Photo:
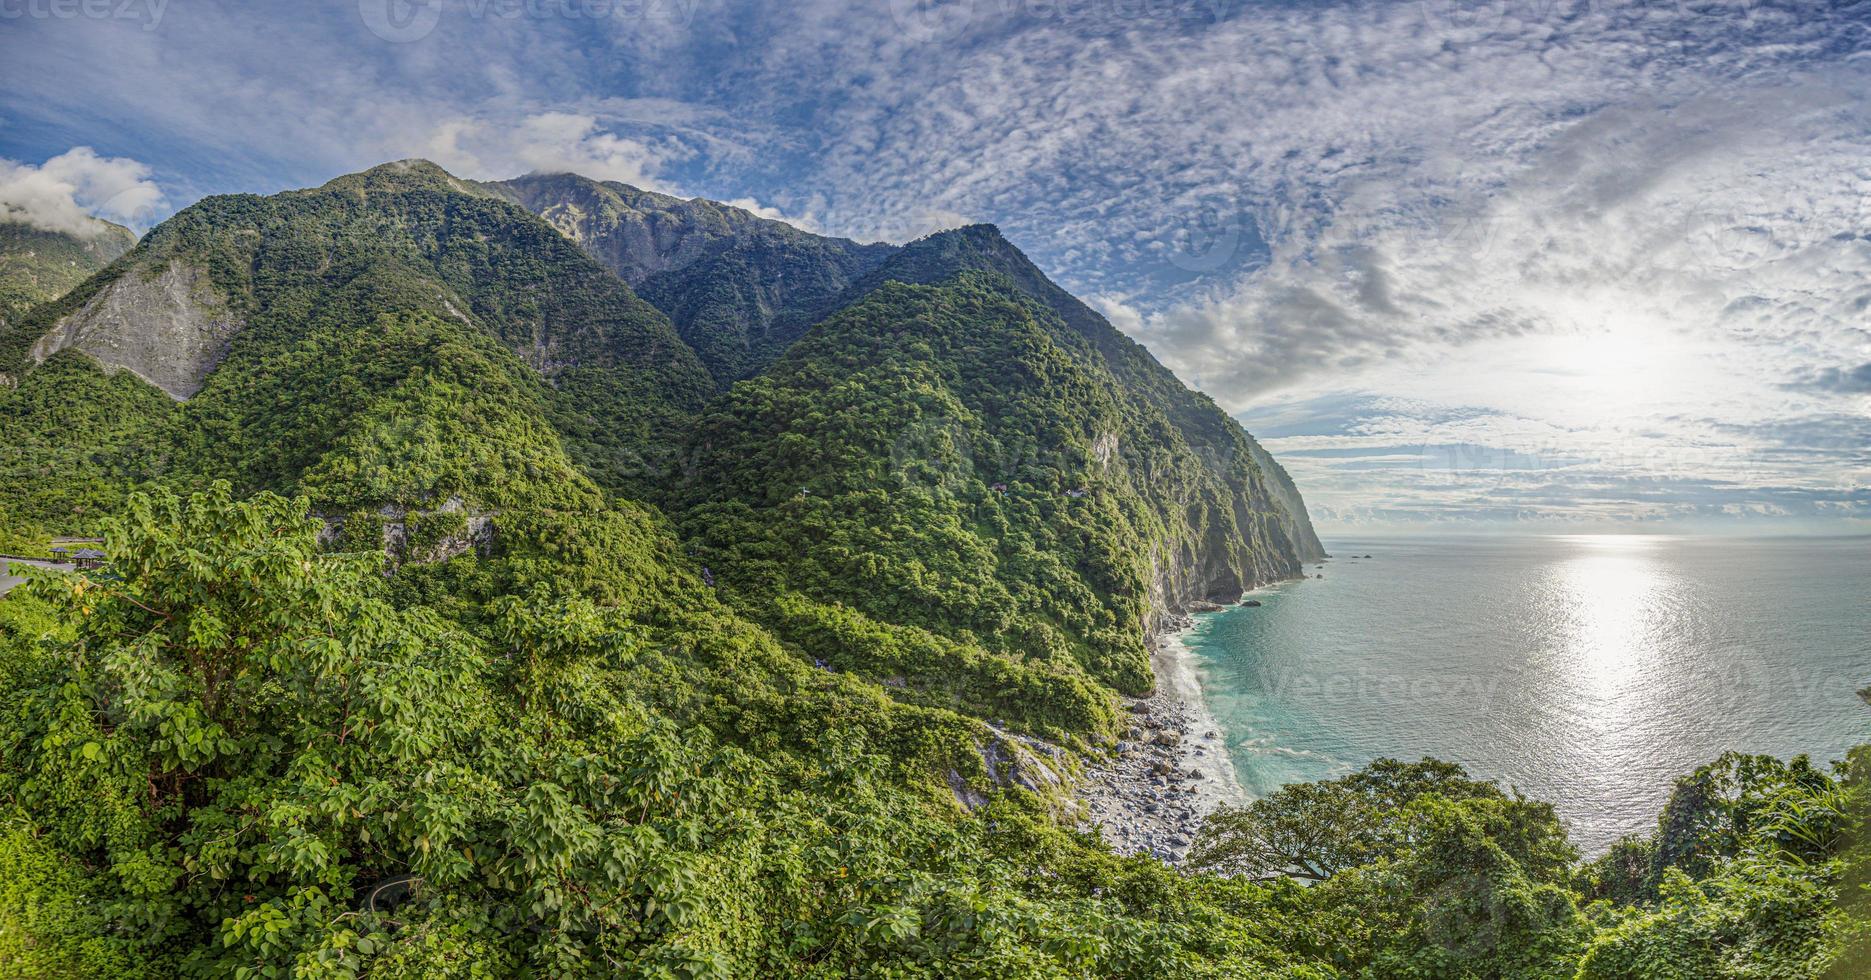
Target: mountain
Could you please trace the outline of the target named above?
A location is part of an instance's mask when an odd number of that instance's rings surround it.
[[[731,206],[700,199],[684,200],[619,184],[562,174],[530,176],[483,187],[511,198],[551,222],[671,317],[683,337],[724,381],[752,376],[775,360],[815,324],[889,281],[934,284],[969,269],[1000,274],[1091,344],[1123,390],[1162,413],[1213,476],[1247,499],[1245,511],[1271,514],[1301,563],[1325,556],[1290,477],[1241,427],[1203,395],[1190,390],[1143,348],[1044,275],[992,226],[975,226],[932,236],[904,248],[818,236]],[[1176,606],[1230,592],[1226,574],[1216,573],[1199,582],[1166,583],[1165,592]],[[1237,554],[1218,563],[1231,566],[1235,584],[1265,581],[1285,572],[1255,565],[1250,555]]]
[[[1198,735],[1178,719],[1125,706],[1153,684],[1150,643],[1181,613],[1297,571],[1320,550],[1291,479],[1232,419],[1046,277],[991,226],[964,227],[893,248],[826,240],[725,207],[563,177],[482,186],[410,160],[280,195],[211,197],[178,214],[75,287],[0,325],[0,548],[38,547],[54,531],[104,534],[107,568],[25,582],[0,599],[0,975],[19,976],[1272,977],[1622,978],[1655,975],[1864,976],[1871,938],[1853,894],[1871,874],[1871,746],[1834,769],[1732,754],[1680,781],[1653,834],[1581,864],[1552,808],[1436,761],[1392,761],[1218,812],[1191,842],[1166,831],[1146,845],[1191,867],[1119,853],[1077,825],[1074,784],[1121,783],[1136,812],[1190,813]]]
[[[1109,693],[1142,694],[1153,685],[1148,643],[1181,613],[1297,572],[1321,552],[1289,479],[1231,418],[1046,277],[992,226],[962,227],[895,248],[823,238],[733,208],[560,175],[477,185],[421,161],[402,161],[283,195],[211,197],[167,220],[122,260],[0,332],[0,368],[18,384],[3,396],[10,439],[0,454],[0,487],[17,492],[11,516],[65,531],[85,529],[131,486],[229,480],[237,490],[305,493],[324,515],[372,524],[371,513],[595,508],[603,490],[662,506],[749,613],[830,662],[848,659],[824,637],[846,627],[884,630],[895,644],[936,644],[908,698],[1011,718],[1066,738],[1095,737],[1114,723]],[[863,671],[880,681],[903,673],[875,656]]]
[[[713,202],[672,197],[568,175],[538,175],[492,186],[554,224],[657,304],[722,379],[750,377],[714,404],[684,455],[688,468],[675,509],[715,572],[782,635],[827,661],[1004,716],[1021,716],[1039,703],[1057,710],[1021,721],[1066,732],[1098,731],[1110,716],[1100,690],[1142,693],[1153,684],[1147,642],[1184,612],[1298,572],[1324,553],[1289,477],[1236,422],[1045,275],[990,225],[939,233],[901,248],[819,237]],[[938,656],[889,656],[882,650],[927,642],[901,628],[966,642]],[[995,682],[1052,693],[1011,699],[990,694]],[[872,631],[863,645],[848,641],[852,629]],[[860,663],[847,654],[862,645],[874,654]],[[904,661],[922,664],[922,676],[905,676]]]
[[[1091,346],[1127,401],[1161,414],[1211,477],[1225,485],[1224,496],[1244,508],[1236,517],[1242,526],[1257,520],[1271,521],[1297,561],[1308,562],[1325,555],[1291,479],[1241,426],[1208,397],[1187,387],[1142,346],[1111,325],[1105,318],[1055,284],[991,225],[977,225],[925,237],[902,250],[852,288],[858,294],[886,281],[933,284],[968,269],[999,275],[1054,314],[1065,328]],[[1232,562],[1236,582],[1211,578],[1208,588],[1220,596],[1249,581],[1266,581],[1272,569],[1257,568],[1251,556],[1237,555]]]
[[[0,220],[0,325],[39,303],[56,298],[135,246],[136,236],[129,228],[93,218],[91,226],[82,234],[48,230],[20,221]]]
[[[1101,730],[1107,714],[1098,690],[1143,694],[1154,685],[1147,642],[1178,615],[1206,602],[1233,602],[1244,589],[1298,574],[1303,554],[1289,533],[1297,520],[1285,513],[1243,440],[1227,458],[1214,453],[1217,437],[1171,415],[1124,382],[1100,347],[1002,273],[967,269],[925,286],[888,278],[813,329],[762,375],[738,385],[702,419],[694,441],[685,526],[721,578],[770,608],[775,630],[831,663],[950,692],[979,677],[978,692],[1010,684],[1051,691],[1017,706],[963,692],[982,712],[1020,718],[1026,727],[1083,735]],[[949,657],[924,677],[879,652],[883,642],[843,643],[853,615],[965,641],[973,657]],[[859,648],[876,659],[852,661]],[[977,237],[966,230],[937,237]]]
[[[665,313],[718,379],[729,382],[750,376],[779,356],[811,323],[793,314],[800,309],[822,310],[847,292],[853,282],[895,252],[894,247],[815,235],[730,205],[699,199],[684,200],[614,182],[598,182],[571,174],[536,175],[481,186],[518,202],[551,223]]]
[[[1045,276],[992,226],[970,226],[894,248],[822,238],[732,208],[568,177],[532,177],[497,185],[467,183],[424,161],[402,161],[283,195],[211,197],[163,222],[126,258],[0,333],[0,367],[18,382],[0,401],[11,439],[0,453],[0,488],[15,492],[12,516],[64,532],[86,529],[129,488],[153,481],[186,488],[225,478],[238,490],[306,493],[319,513],[365,528],[410,513],[594,509],[604,491],[662,507],[741,609],[816,658],[902,685],[898,698],[1007,719],[1063,739],[1101,738],[1116,723],[1112,697],[1151,689],[1150,642],[1185,612],[1296,573],[1321,551],[1290,480],[1232,419]],[[670,304],[662,310],[640,298],[625,277]],[[706,352],[739,354],[710,372]]]
[[[39,306],[0,332],[0,373],[16,380],[14,430],[46,433],[71,445],[14,439],[0,458],[0,483],[21,488],[41,521],[85,523],[91,505],[62,498],[57,486],[126,486],[153,478],[181,484],[225,477],[241,489],[307,492],[326,511],[384,506],[429,506],[455,497],[479,508],[596,498],[590,479],[609,486],[652,480],[716,383],[662,315],[552,228],[510,202],[483,194],[430,164],[406,161],[274,197],[235,195],[205,199],[155,228],[133,253],[55,302]],[[107,430],[61,427],[57,416],[115,396],[127,387],[159,390],[171,405],[151,401]]]

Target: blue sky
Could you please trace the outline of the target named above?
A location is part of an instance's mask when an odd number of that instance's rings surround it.
[[[558,169],[740,203],[826,233],[898,241],[967,221],[993,221],[1058,279],[1246,422],[1289,467],[1325,526],[1452,521],[1579,525],[1865,526],[1871,505],[1871,4],[1562,0],[1451,0],[1294,4],[1207,0],[892,0],[747,4],[710,0],[381,0],[280,4],[152,0],[0,0],[0,202],[52,225],[87,211],[145,226],[208,193],[304,187],[390,159],[423,155],[471,178]]]

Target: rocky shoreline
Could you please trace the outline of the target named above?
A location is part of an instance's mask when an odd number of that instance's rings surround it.
[[[1131,718],[1114,753],[1108,759],[1086,765],[1078,787],[1082,830],[1097,830],[1121,854],[1150,854],[1175,865],[1182,862],[1204,818],[1221,802],[1240,802],[1244,797],[1219,728],[1204,705],[1193,659],[1182,639],[1194,621],[1184,616],[1152,648],[1157,687],[1153,695],[1126,703]]]

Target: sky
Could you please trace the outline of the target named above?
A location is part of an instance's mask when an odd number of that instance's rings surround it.
[[[207,194],[305,187],[391,159],[422,156],[473,179],[567,170],[677,194],[720,199],[827,234],[899,242],[961,223],[991,221],[1053,276],[1241,420],[1291,471],[1323,529],[1408,526],[1871,529],[1871,4],[1729,0],[1418,0],[1304,4],[1210,0],[792,0],[337,0],[321,3],[214,3],[201,0],[0,0],[0,205],[50,227],[78,227],[89,213],[144,228]]]

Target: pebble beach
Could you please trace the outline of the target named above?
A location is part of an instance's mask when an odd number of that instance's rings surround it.
[[[1181,864],[1205,816],[1222,802],[1237,803],[1245,800],[1219,729],[1203,703],[1196,663],[1183,639],[1194,621],[1185,619],[1156,643],[1152,657],[1158,685],[1152,696],[1128,701],[1129,723],[1111,757],[1086,767],[1079,789],[1082,830],[1097,828],[1120,854],[1152,854],[1171,863]]]

